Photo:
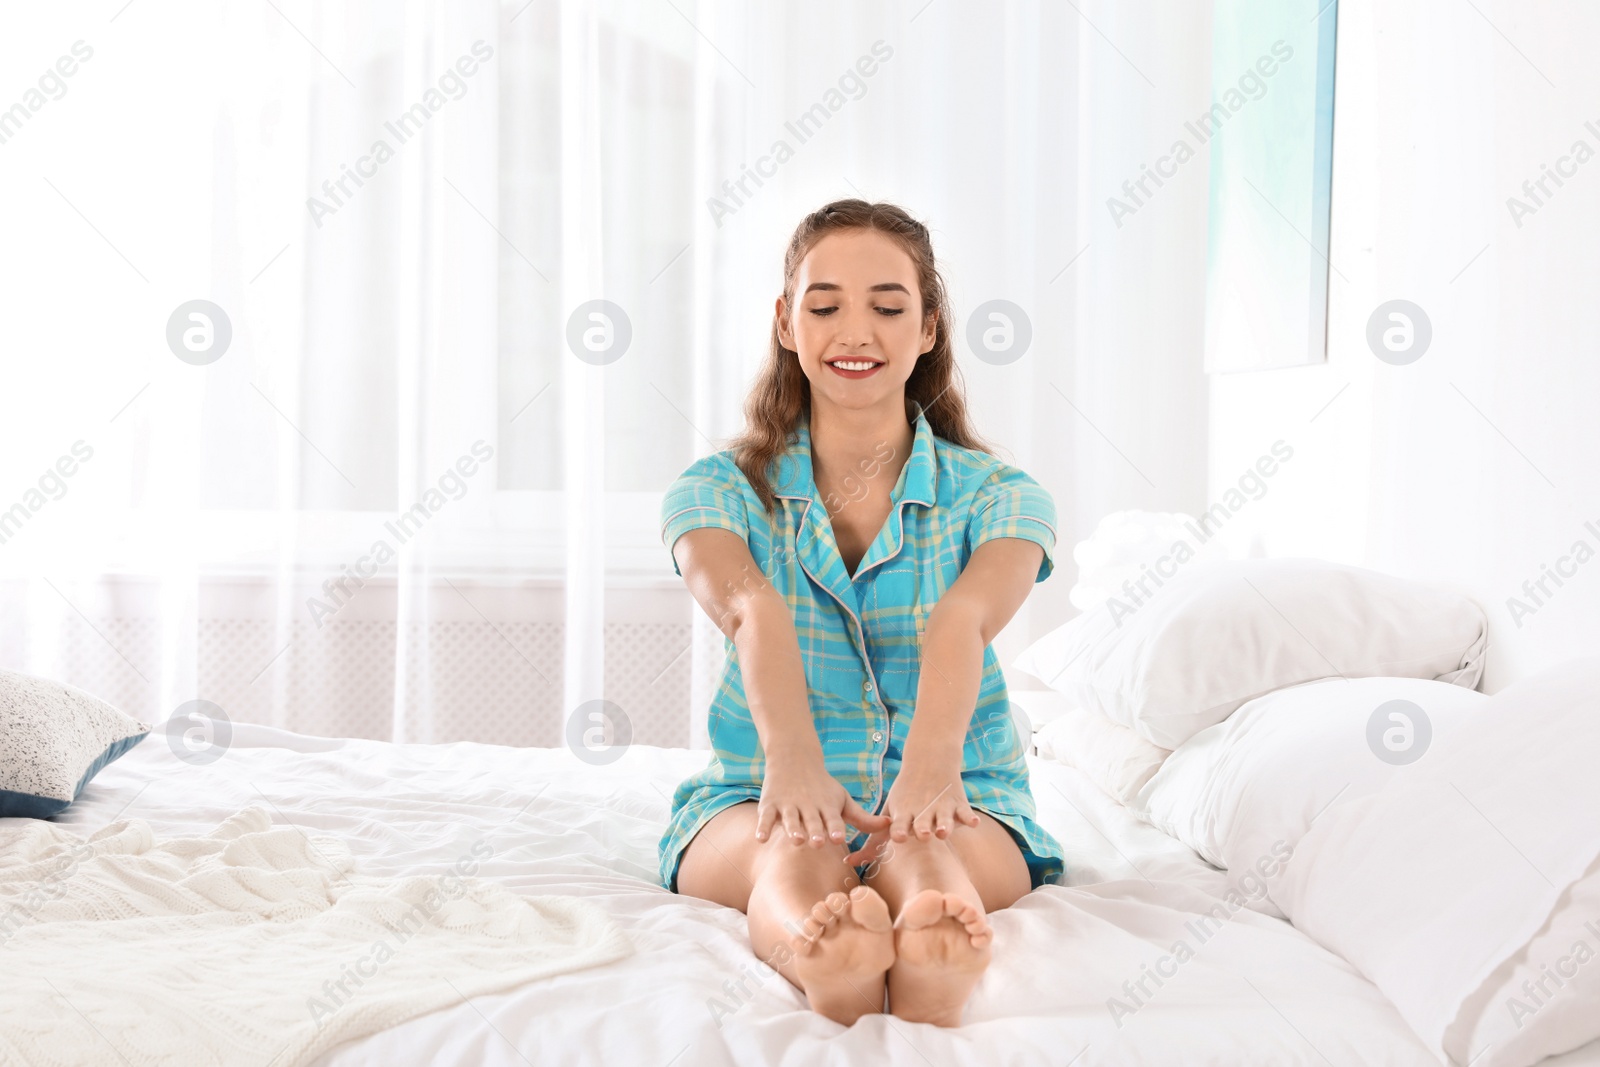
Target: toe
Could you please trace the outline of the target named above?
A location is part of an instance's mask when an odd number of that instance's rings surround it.
[[[891,930],[893,925],[889,915],[887,904],[877,892],[868,886],[861,885],[852,889],[849,895],[851,918],[864,929],[876,933],[882,933]]]
[[[977,905],[955,894],[946,894],[944,899],[945,913],[962,925],[968,934],[975,936],[990,932],[991,928],[985,915]]]
[[[976,905],[956,893],[944,893],[942,900],[944,914],[949,915],[965,925],[980,915]]]
[[[917,894],[903,903],[900,913],[895,922],[895,927],[903,929],[919,929],[932,925],[944,917],[944,894],[934,889],[928,889]]]

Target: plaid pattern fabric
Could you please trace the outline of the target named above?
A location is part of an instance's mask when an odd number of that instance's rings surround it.
[[[977,545],[996,537],[1025,538],[1045,548],[1036,583],[1053,571],[1056,518],[1052,496],[1026,473],[983,452],[962,448],[936,436],[920,410],[916,417],[913,449],[892,492],[893,510],[851,577],[837,548],[829,515],[848,502],[822,500],[812,478],[809,427],[802,419],[794,442],[769,470],[779,507],[772,521],[727,449],[698,459],[672,484],[661,503],[662,535],[669,552],[679,536],[691,529],[716,526],[741,536],[768,581],[785,597],[793,616],[807,679],[808,697],[828,770],[867,811],[878,812],[898,771],[918,692],[921,641],[929,614],[944,591],[957,579]],[[1034,887],[1060,879],[1064,854],[1058,842],[1036,822],[1025,757],[1027,747],[1012,717],[1004,677],[992,647],[985,647],[978,700],[964,745],[962,778],[969,804],[1006,824],[1023,851]],[[681,851],[709,818],[730,805],[760,796],[765,760],[745,696],[736,649],[725,637],[726,665],[709,709],[709,733],[715,759],[675,789],[670,824],[659,845],[661,885],[674,890]],[[850,845],[858,848],[867,835],[857,832]]]

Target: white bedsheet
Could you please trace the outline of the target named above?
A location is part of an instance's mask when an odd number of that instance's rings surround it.
[[[1372,983],[1282,920],[1220,903],[1228,878],[1170,837],[1142,824],[1072,769],[1037,759],[1031,762],[1041,821],[1068,847],[1068,887],[1044,887],[995,917],[996,959],[969,1003],[964,1026],[951,1031],[874,1015],[847,1030],[806,1010],[802,996],[775,973],[762,980],[739,913],[656,887],[656,850],[672,786],[704,764],[707,753],[636,746],[608,767],[589,766],[566,751],[471,745],[413,746],[315,738],[239,724],[225,757],[198,768],[176,759],[160,730],[101,774],[62,820],[94,829],[117,817],[145,818],[157,833],[201,831],[251,803],[263,803],[282,822],[345,839],[361,873],[396,876],[441,871],[462,856],[492,850],[479,872],[521,894],[577,894],[598,902],[628,933],[639,951],[625,960],[457,1004],[331,1051],[318,1067],[409,1064],[885,1064],[912,1067],[951,1064],[1433,1064],[1434,1060]],[[1594,1046],[1548,1063],[1565,1067],[1600,1063]],[[1115,1019],[1107,1001],[1116,997],[1133,1013]],[[1170,954],[1180,940],[1194,952],[1180,963]],[[1195,926],[1209,907],[1228,919]],[[717,1025],[711,1003],[733,1010]]]
[[[620,927],[592,901],[569,896],[523,897],[488,879],[363,877],[339,837],[300,832],[257,803],[201,834],[155,837],[146,821],[129,815],[92,834],[41,820],[0,819],[0,912],[8,919],[0,948],[0,1063],[47,1067],[79,1067],[121,1057],[127,1064],[267,1064],[300,1067],[336,1047],[457,1003],[461,997],[504,992],[553,975],[618,961],[633,951]],[[28,917],[19,924],[7,904],[20,899]],[[323,984],[308,996],[308,977]]]

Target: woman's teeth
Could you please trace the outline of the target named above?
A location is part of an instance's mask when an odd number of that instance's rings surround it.
[[[871,369],[879,364],[871,361],[835,361],[830,365],[843,369],[857,371]]]

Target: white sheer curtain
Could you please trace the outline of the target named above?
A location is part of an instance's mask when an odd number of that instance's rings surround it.
[[[953,294],[966,383],[979,430],[1055,493],[1061,517],[1059,571],[1002,638],[1005,652],[1069,613],[1070,546],[1107,507],[1154,503],[1134,467],[1162,472],[1160,493],[1186,492],[1187,468],[1162,457],[1200,445],[1191,408],[1175,426],[1097,391],[1104,380],[1185,392],[1181,344],[1130,352],[1081,300],[1139,280],[1141,259],[1101,259],[1115,241],[1085,250],[1088,186],[1117,166],[1079,153],[1083,133],[1153,99],[1107,47],[1116,12],[1039,3],[742,4],[726,0],[470,2],[154,4],[7,13],[3,68],[43,74],[81,40],[93,51],[0,145],[0,188],[7,196],[0,444],[0,666],[73,683],[155,722],[200,699],[229,717],[307,732],[405,740],[558,744],[571,735],[672,745],[696,741],[722,641],[689,601],[658,538],[659,495],[677,472],[740,429],[742,396],[765,350],[785,241],[802,214],[840,196],[895,200],[929,223]],[[1024,356],[1006,363],[967,346],[967,325],[994,299],[1021,307],[1032,336]]]

